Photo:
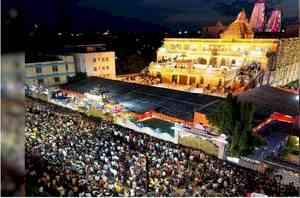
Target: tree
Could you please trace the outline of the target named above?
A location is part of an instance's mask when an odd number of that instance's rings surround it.
[[[81,81],[86,79],[87,77],[86,73],[79,72],[73,77],[68,77],[68,82],[65,84],[68,85]]]
[[[236,96],[229,94],[225,101],[220,104],[212,114],[208,115],[208,119],[211,125],[215,127],[219,132],[227,135],[229,139],[230,147],[230,153],[235,156],[242,155],[246,155],[253,150],[252,135],[252,125],[255,108],[253,104],[247,103],[243,103],[239,102]]]
[[[250,152],[251,148],[250,140],[251,136],[251,131],[247,130],[245,130],[241,132],[239,141],[238,146],[238,150],[239,154],[243,155],[247,155]]]
[[[149,66],[150,62],[154,61],[156,58],[156,51],[163,43],[164,34],[157,33],[151,34],[153,33],[145,34],[146,33],[141,34],[137,33],[133,34],[120,33],[117,37],[113,39],[112,44],[113,49],[115,49],[116,55],[118,58],[116,62],[117,66],[117,73],[120,74],[134,73],[140,71],[146,67]],[[140,64],[132,64],[132,62],[136,62],[137,60]],[[143,62],[141,63],[141,59]],[[129,60],[132,59],[134,60]]]
[[[126,71],[127,69],[129,73],[133,73],[140,72],[141,70],[145,68],[146,64],[145,60],[141,57],[137,55],[133,54],[133,55],[126,56],[125,59],[124,63],[126,67]]]
[[[241,135],[240,132],[240,123],[237,123],[232,133],[231,137],[230,152],[233,156],[237,156],[239,153],[239,145],[240,141],[239,143],[240,135]]]

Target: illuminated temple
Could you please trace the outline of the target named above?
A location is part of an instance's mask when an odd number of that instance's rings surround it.
[[[253,29],[248,21],[245,12],[241,11],[235,21],[229,25],[227,29],[221,34],[219,39],[183,38],[165,38],[163,45],[157,52],[157,62],[151,63],[148,69],[150,75],[160,77],[163,83],[169,83],[185,85],[189,85],[197,87],[202,86],[218,86],[227,84],[233,81],[240,72],[240,70],[248,67],[252,65],[257,65],[259,72],[264,74],[264,84],[268,83],[276,85],[282,85],[290,81],[296,80],[299,73],[299,56],[296,54],[300,47],[299,38],[289,39],[255,39]],[[288,62],[283,61],[288,58]],[[289,79],[286,79],[287,75]]]

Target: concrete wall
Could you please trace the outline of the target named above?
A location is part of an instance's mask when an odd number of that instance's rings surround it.
[[[113,78],[116,76],[115,56],[115,52],[92,52],[90,53],[82,53],[76,54],[74,55],[75,59],[76,67],[77,71],[80,72],[87,73],[87,76],[95,76]]]
[[[274,86],[282,86],[287,84],[300,78],[300,38],[298,37],[296,38],[281,39],[280,42],[279,52],[278,53],[276,62],[274,67],[274,71],[270,71],[270,84]]]

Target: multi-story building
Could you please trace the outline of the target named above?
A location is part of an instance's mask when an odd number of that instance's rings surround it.
[[[265,82],[271,84],[281,85],[296,79],[296,74],[300,66],[300,62],[295,53],[299,52],[299,38],[285,40],[265,38],[261,39],[254,38],[254,33],[247,19],[244,11],[241,11],[237,18],[221,35],[221,39],[214,39],[166,38],[162,46],[157,52],[157,62],[151,63],[148,69],[151,75],[161,77],[162,81],[166,83],[174,83],[186,85],[209,85],[216,86],[233,80],[239,73],[241,69],[247,68],[251,65],[255,65],[259,66],[260,71],[267,75],[268,71],[272,70],[272,78]],[[279,80],[280,77],[283,70],[285,71],[284,76],[285,80]]]
[[[95,76],[107,78],[115,78],[116,74],[115,57],[115,53],[112,51],[107,51],[103,52],[93,52],[77,53],[74,55],[76,67],[76,70],[79,72],[86,73],[88,77],[89,76]]]
[[[25,65],[26,67],[26,83],[29,84],[36,84],[34,85],[40,84],[46,86],[51,86],[56,85],[63,84],[67,82],[69,77],[71,77],[75,76],[75,69],[74,58],[71,56],[60,56],[58,57],[40,57],[27,60]]]
[[[170,82],[188,85],[206,84],[214,85],[233,79],[236,74],[241,67],[255,63],[260,64],[265,69],[267,68],[268,60],[267,54],[271,52],[276,52],[277,50],[279,41],[276,39],[253,39],[254,35],[249,25],[244,12],[241,12],[238,17],[221,35],[221,39],[201,39],[179,38],[165,38],[163,46],[157,51],[157,62],[150,65],[149,70],[150,74],[162,77],[163,82]]]

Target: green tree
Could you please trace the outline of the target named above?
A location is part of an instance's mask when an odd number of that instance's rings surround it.
[[[289,150],[298,150],[299,152],[299,137],[295,136],[289,136],[287,143],[287,146]]]
[[[133,55],[126,56],[125,59],[124,63],[126,67],[126,70],[130,73],[134,73],[139,72],[143,69],[145,68],[146,64],[145,60],[141,57],[137,55],[133,54]]]
[[[229,150],[231,154],[235,156],[242,155],[246,155],[253,150],[252,135],[252,125],[255,108],[253,104],[247,103],[242,103],[238,101],[237,97],[230,95],[223,101],[212,114],[208,115],[209,123],[220,132],[225,134],[229,137],[230,148]]]
[[[250,152],[251,148],[250,139],[251,141],[251,131],[244,129],[246,130],[242,131],[240,137],[238,146],[238,150],[239,154],[244,155],[246,155]]]
[[[117,74],[122,74],[135,73],[140,71],[146,67],[149,66],[150,62],[155,61],[156,59],[156,52],[159,47],[163,44],[163,40],[165,35],[160,33],[135,33],[133,34],[121,33],[112,39],[112,48],[115,49],[117,59],[116,62],[117,70]],[[132,64],[132,62],[136,62],[136,57],[138,57],[138,62],[142,60],[145,61],[141,64]]]
[[[239,154],[239,141],[241,133],[240,132],[240,123],[237,123],[234,128],[232,132],[230,144],[230,153],[234,156],[240,155]]]

